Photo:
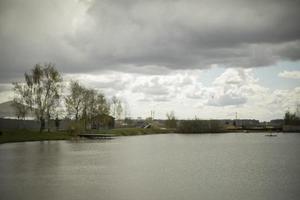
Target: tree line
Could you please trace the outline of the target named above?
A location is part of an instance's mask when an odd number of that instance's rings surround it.
[[[287,125],[300,125],[300,120],[299,116],[296,115],[296,113],[293,113],[289,111],[288,110],[285,114],[284,119],[284,124]]]
[[[30,111],[34,113],[35,117],[40,123],[40,133],[45,129],[45,123],[50,121],[52,119],[58,119],[59,110],[58,108],[64,105],[67,117],[74,120],[77,125],[82,124],[86,130],[88,125],[92,126],[94,121],[100,121],[103,123],[109,123],[110,115],[111,115],[115,118],[121,118],[123,110],[121,100],[114,96],[110,101],[102,92],[84,86],[77,81],[72,80],[69,85],[67,95],[63,95],[64,87],[65,87],[62,76],[51,62],[43,65],[37,64],[30,71],[25,73],[24,76],[25,82],[17,82],[13,83],[14,97],[13,102],[18,118],[25,119],[26,116]]]

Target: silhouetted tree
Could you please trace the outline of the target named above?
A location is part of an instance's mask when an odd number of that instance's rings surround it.
[[[62,89],[62,78],[59,72],[55,68],[54,64],[49,63],[44,65],[36,64],[32,70],[28,73],[24,73],[25,79],[25,83],[14,83],[14,90],[16,94],[15,101],[18,102],[24,102],[27,107],[28,105],[30,109],[34,111],[36,117],[40,122],[40,133],[45,127],[45,119],[50,120],[52,114],[56,108],[57,103],[58,104]],[[19,98],[25,98],[22,100]]]
[[[108,121],[104,119],[102,120],[103,117],[109,115],[110,109],[110,105],[106,98],[104,94],[93,89],[87,88],[81,85],[76,81],[71,81],[70,88],[70,93],[65,99],[65,101],[68,113],[71,118],[75,118],[78,123],[74,126],[78,127],[83,124],[84,129],[87,129],[89,124],[92,125],[93,120],[99,119],[103,122]]]
[[[116,118],[117,119],[121,119],[122,114],[123,112],[123,108],[121,100],[119,99],[115,96],[113,96],[111,100],[111,112],[112,116]]]
[[[85,88],[78,83],[78,81],[71,81],[70,86],[70,94],[65,98],[65,102],[68,114],[72,119],[74,116],[75,120],[79,120],[81,113],[82,115],[83,105],[83,100]]]

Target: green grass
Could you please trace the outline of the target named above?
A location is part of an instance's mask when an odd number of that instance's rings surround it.
[[[0,136],[0,144],[3,143],[16,142],[35,141],[56,140],[68,140],[75,136],[74,135],[66,131],[47,132],[43,132],[41,133],[37,131],[23,130],[17,130],[13,131],[2,131],[2,133]],[[171,133],[175,131],[171,129],[165,129],[151,128],[147,129],[139,128],[116,128],[118,129],[99,130],[95,131],[95,130],[92,131],[93,133],[106,134],[111,134],[117,136],[126,136],[141,135],[152,134]],[[91,131],[86,131],[88,133]]]
[[[141,135],[154,134],[171,133],[175,131],[170,129],[147,128],[149,129],[139,128],[115,128],[117,129],[100,130],[95,133],[104,134],[110,134],[118,136],[126,136]]]
[[[37,131],[21,130],[16,130],[14,131],[2,131],[2,133],[0,136],[0,144],[2,143],[15,142],[34,141],[54,140],[64,140],[71,139],[72,136],[67,132],[65,131],[49,132],[51,133],[46,132],[43,132],[41,133]]]

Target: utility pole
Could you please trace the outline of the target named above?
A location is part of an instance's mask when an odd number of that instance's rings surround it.
[[[235,120],[236,128],[238,126],[237,121],[237,115],[238,115],[236,111],[235,113]]]

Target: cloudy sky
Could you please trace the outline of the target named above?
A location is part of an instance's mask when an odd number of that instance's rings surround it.
[[[63,74],[65,82],[74,79],[89,87],[100,90],[110,97],[115,95],[125,101],[129,117],[147,117],[153,109],[156,118],[165,118],[165,113],[173,110],[178,118],[234,118],[237,111],[239,118],[255,118],[261,120],[281,118],[286,110],[293,110],[300,101],[300,2],[295,0],[151,0],[25,0],[0,0],[0,102],[6,101],[12,98],[10,82],[22,80],[24,72],[29,70],[37,63],[53,62]]]

